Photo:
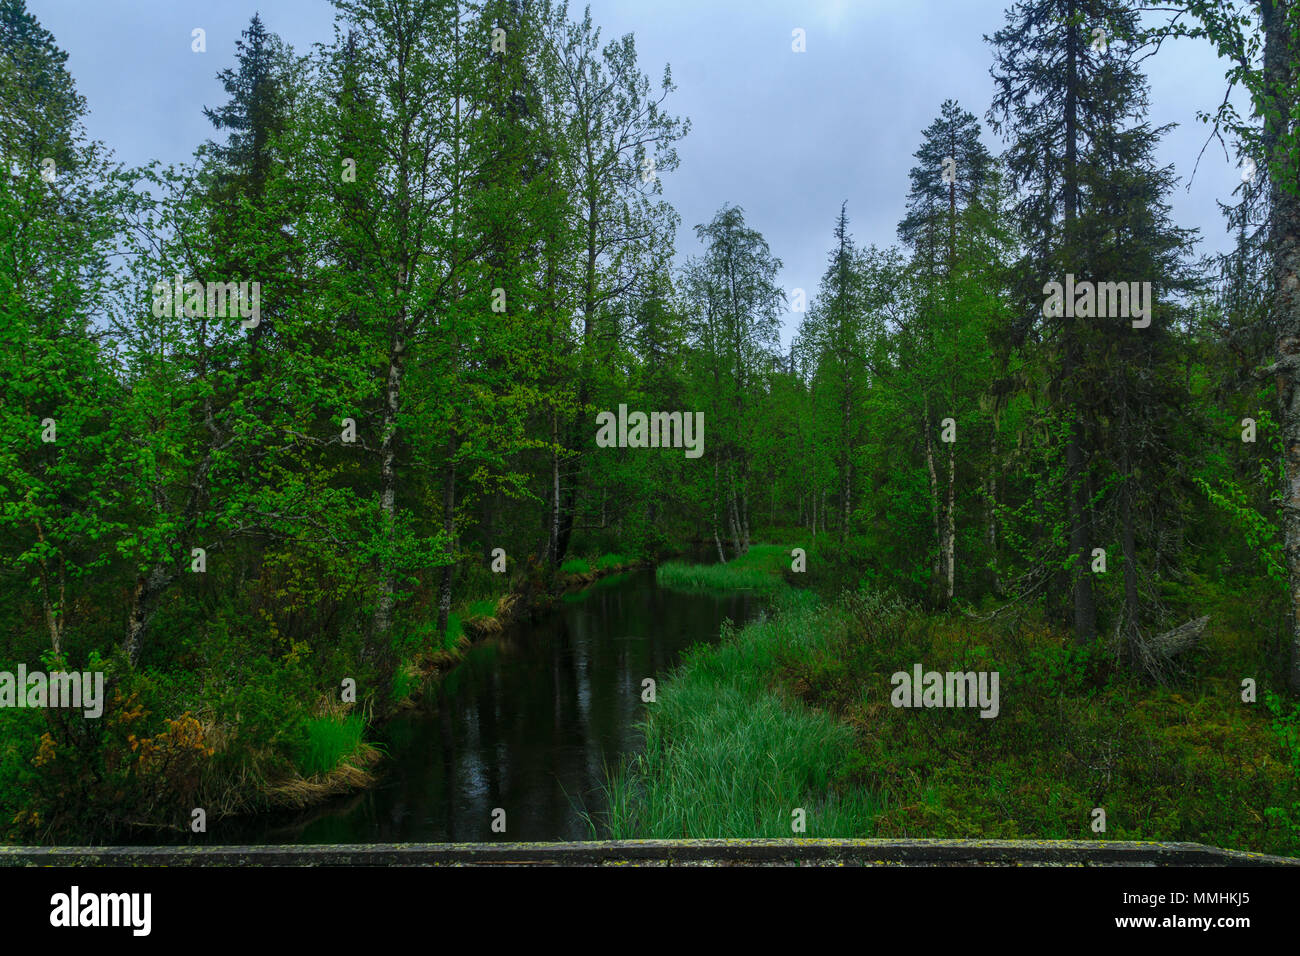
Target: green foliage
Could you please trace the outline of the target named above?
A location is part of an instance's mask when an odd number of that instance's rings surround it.
[[[489,617],[493,615],[496,609],[497,601],[491,598],[481,600],[472,602],[467,606],[465,616],[467,620],[483,617]]]
[[[1206,477],[1193,476],[1192,480],[1210,502],[1224,513],[1252,553],[1256,556],[1263,571],[1273,581],[1282,584],[1288,579],[1281,531],[1273,514],[1272,496],[1283,484],[1283,450],[1280,430],[1269,411],[1265,409],[1257,413],[1257,443],[1263,445],[1271,454],[1258,456],[1256,475],[1247,475],[1247,481],[1241,483],[1227,476],[1212,484]],[[1268,502],[1268,512],[1263,514],[1255,502],[1263,496]],[[1229,423],[1230,430],[1236,427],[1235,423]]]
[[[625,554],[613,553],[607,553],[591,559],[583,558],[571,558],[562,563],[560,569],[564,573],[574,575],[583,575],[603,572],[635,563],[636,559]]]
[[[418,688],[418,681],[412,676],[406,662],[402,662],[394,670],[391,688],[391,696],[393,701],[398,702],[406,701]]]
[[[1069,640],[1058,643],[1030,647],[1018,664],[1011,667],[1018,683],[1035,688],[1037,694],[1047,697],[1083,697],[1106,686],[1112,661],[1100,644],[1080,644]]]
[[[1221,743],[1230,729],[1266,756],[1256,723],[1218,707],[1208,685],[1184,702],[1135,682],[1089,639],[1115,623],[1130,641],[1163,629],[1171,614],[1248,602],[1253,614],[1220,661],[1277,669],[1268,634],[1285,627],[1281,428],[1265,409],[1277,396],[1224,369],[1257,366],[1274,337],[1263,293],[1276,273],[1248,229],[1265,198],[1243,195],[1237,251],[1213,292],[1197,287],[1183,262],[1189,235],[1168,220],[1173,175],[1154,160],[1162,131],[1147,124],[1136,7],[1121,0],[1097,0],[1090,12],[1110,24],[1114,53],[1089,51],[1084,16],[1062,20],[1059,0],[1020,2],[994,37],[992,128],[1009,147],[992,157],[974,114],[949,99],[919,137],[897,248],[858,247],[846,205],[835,218],[825,272],[786,352],[781,260],[744,209],[728,201],[694,230],[702,250],[675,272],[677,215],[645,164],[670,173],[689,124],[668,112],[672,73],[656,85],[641,71],[632,34],[603,45],[594,21],[551,3],[336,0],[337,37],[301,57],[255,16],[217,75],[227,101],[205,111],[217,135],[182,166],[119,169],[82,128],[86,109],[54,39],[17,0],[0,0],[0,421],[0,661],[104,662],[115,696],[103,722],[85,726],[23,711],[0,711],[0,815],[16,839],[107,839],[135,825],[173,825],[181,807],[249,808],[286,777],[327,772],[361,744],[365,719],[316,716],[319,696],[354,678],[380,715],[413,692],[415,663],[455,650],[505,596],[543,603],[570,582],[703,542],[720,563],[659,565],[662,586],[788,596],[787,582],[808,585],[837,602],[765,622],[688,661],[650,725],[650,748],[615,786],[616,817],[661,832],[787,833],[790,801],[811,801],[810,832],[1076,833],[1062,822],[1106,796],[1135,809],[1120,829],[1287,846],[1290,809],[1259,830],[1210,818],[1264,800],[1289,808],[1290,783],[1233,760]],[[871,708],[897,658],[935,656],[1006,670],[1009,713],[994,726],[945,713],[928,724]],[[1284,115],[1265,108],[1255,14],[1234,18],[1226,1],[1194,0],[1190,25],[1166,29],[1212,40],[1255,99],[1255,115],[1216,114],[1283,184],[1295,137],[1258,135]],[[1150,280],[1159,290],[1148,329],[1116,316],[1081,323],[1043,312],[1043,282],[1064,275]],[[703,448],[596,447],[594,414],[621,407],[705,415]],[[260,322],[158,307],[174,276],[186,282],[258,281]],[[969,605],[1020,615],[1016,626],[965,627]],[[929,619],[874,594],[884,590],[955,616]],[[1113,552],[1105,579],[1079,571],[1094,546]],[[805,577],[792,573],[790,548],[750,541],[796,541],[808,553]],[[1260,445],[1236,442],[1236,421],[1257,419]],[[498,24],[510,37],[506,53],[485,43]],[[874,773],[877,781],[854,796],[842,785]],[[34,160],[48,156],[59,171],[51,184]],[[1273,726],[1291,752],[1291,715]]]
[[[1264,705],[1271,718],[1269,727],[1282,749],[1296,787],[1300,791],[1300,704],[1286,702],[1276,693],[1267,690],[1263,696]],[[1283,806],[1267,806],[1264,811],[1265,816],[1276,824],[1286,828],[1293,840],[1300,842],[1300,799],[1294,799]]]
[[[186,710],[173,718],[160,716],[154,704],[161,697],[156,682],[144,674],[125,674],[104,662],[92,659],[91,666],[108,670],[108,695],[101,718],[87,721],[81,713],[48,711],[35,720],[5,716],[6,729],[15,731],[0,766],[6,772],[0,791],[7,808],[19,808],[8,820],[8,838],[22,842],[42,842],[65,833],[78,833],[90,843],[108,842],[114,835],[137,825],[181,824],[188,807],[199,805],[204,776],[214,752],[208,724]],[[43,663],[57,670],[59,661],[51,656]],[[14,786],[25,791],[15,798]]]

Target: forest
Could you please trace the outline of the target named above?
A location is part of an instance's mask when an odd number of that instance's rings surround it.
[[[893,245],[858,243],[850,204],[824,209],[825,267],[817,289],[782,288],[780,255],[740,205],[722,195],[708,221],[684,224],[668,198],[684,139],[710,135],[679,114],[672,68],[640,63],[634,35],[605,39],[592,13],[547,0],[335,0],[333,41],[295,51],[260,14],[219,57],[224,103],[203,110],[212,132],[184,164],[125,166],[85,131],[87,109],[58,43],[21,0],[0,1],[0,669],[104,674],[103,716],[0,700],[0,827],[9,843],[104,843],[141,828],[189,833],[196,806],[209,820],[316,801],[371,784],[383,767],[376,728],[421,695],[480,636],[547,610],[564,590],[621,568],[658,565],[661,582],[687,588],[757,587],[773,601],[761,621],[688,658],[651,707],[645,751],[611,778],[609,834],[652,836],[789,835],[790,807],[807,805],[820,834],[1089,837],[1088,811],[1111,807],[1110,836],[1189,839],[1300,854],[1300,3],[1278,0],[1016,0],[986,38],[990,85],[941,101],[911,135],[915,155]],[[1242,175],[1222,213],[1232,251],[1211,256],[1171,212],[1171,197],[1193,168],[1160,165],[1143,63],[1200,43],[1217,52],[1229,97],[1202,105],[1207,142],[1239,160]],[[1002,672],[1000,713],[883,710],[889,672],[955,665]],[[725,753],[710,748],[720,720],[732,722]],[[765,805],[770,774],[789,787]]]

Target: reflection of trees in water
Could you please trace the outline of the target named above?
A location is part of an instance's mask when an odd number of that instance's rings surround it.
[[[724,621],[746,622],[767,602],[749,594],[687,594],[658,589],[651,569],[604,578],[575,600],[558,603],[552,611],[515,624],[475,645],[458,665],[442,674],[417,707],[388,725],[384,735],[389,761],[383,782],[373,791],[338,797],[316,808],[247,821],[242,833],[251,843],[440,841],[455,842],[591,839],[605,822],[608,772],[643,743],[636,725],[643,717],[642,678],[663,679],[690,645],[715,642]],[[504,835],[491,832],[492,809],[505,808],[508,828]]]

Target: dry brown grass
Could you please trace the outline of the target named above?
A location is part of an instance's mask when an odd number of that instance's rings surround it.
[[[364,742],[330,772],[307,778],[297,774],[265,789],[263,793],[273,806],[299,808],[308,806],[335,795],[369,787],[376,782],[377,776],[371,770],[380,760],[382,756],[379,750],[370,744]]]

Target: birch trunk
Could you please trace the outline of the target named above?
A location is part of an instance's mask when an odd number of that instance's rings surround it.
[[[458,550],[456,543],[455,506],[456,467],[453,460],[447,467],[444,482],[444,495],[443,530],[447,538],[447,556],[453,561],[443,566],[441,575],[437,627],[438,633],[446,636],[449,619],[452,594],[452,580],[455,567],[454,561]],[[455,437],[448,439],[448,453],[449,459],[455,452]]]
[[[403,345],[400,335],[395,334],[392,341],[386,385],[382,429],[380,483],[380,511],[386,545],[390,548],[395,544],[397,473],[396,459],[398,434],[397,421],[400,404],[400,393],[403,369],[402,364]],[[390,556],[385,555],[380,562],[377,600],[372,622],[373,635],[366,651],[369,660],[376,660],[378,648],[382,647],[392,626],[395,601],[395,570]]]
[[[948,481],[944,528],[944,568],[946,577],[945,606],[951,606],[955,593],[955,446],[949,444]]]
[[[931,604],[939,605],[944,575],[944,554],[939,486],[934,454],[932,428],[928,395],[924,401],[925,455],[930,487],[932,525],[936,550],[932,565],[932,571],[930,588]]]
[[[998,568],[996,514],[998,458],[997,428],[996,423],[990,428],[989,461],[986,488],[986,548],[988,556],[988,567],[991,591],[1000,598],[1002,591]]]

